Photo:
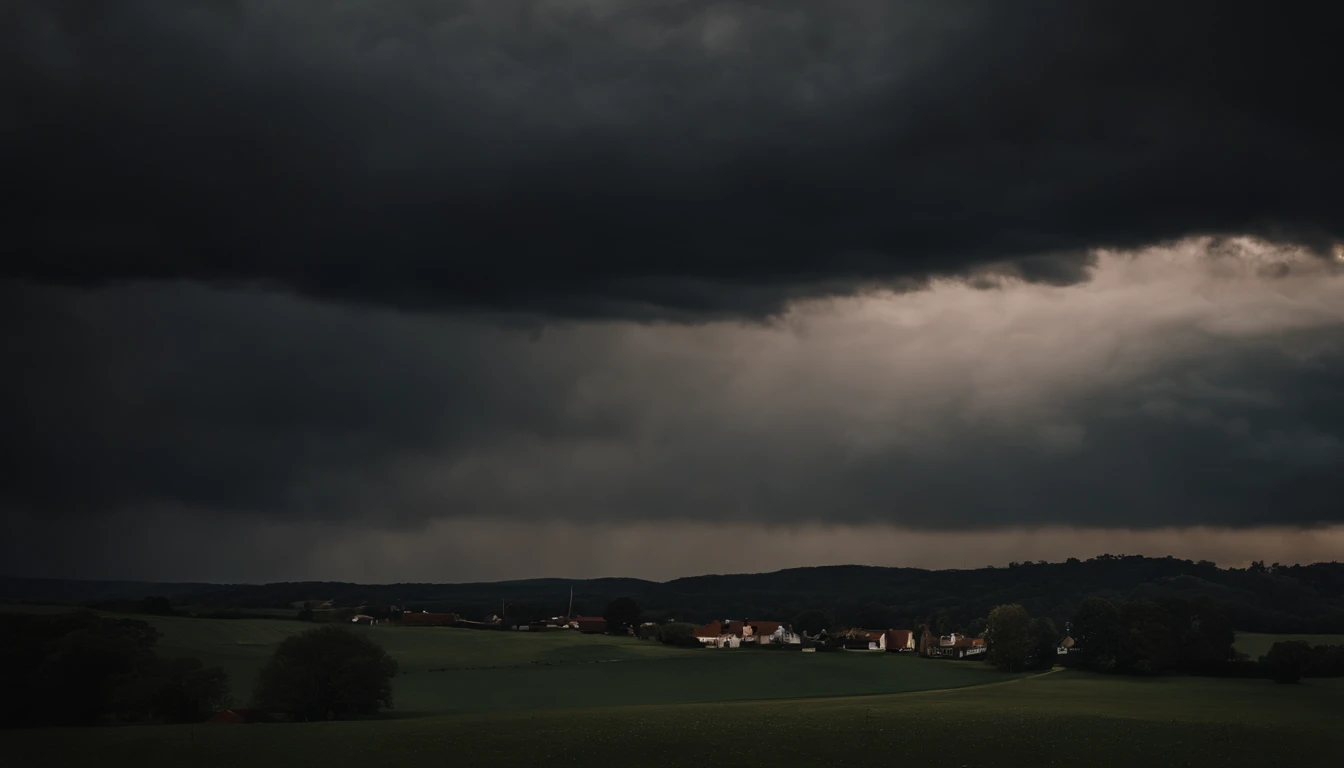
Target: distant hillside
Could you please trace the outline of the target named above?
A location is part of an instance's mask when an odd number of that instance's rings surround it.
[[[1006,568],[933,571],[909,568],[838,566],[789,569],[771,573],[697,576],[661,582],[617,578],[584,580],[546,579],[484,583],[363,585],[340,582],[296,582],[256,585],[225,585],[0,578],[0,593],[9,598],[81,603],[164,595],[176,603],[215,608],[288,608],[303,600],[332,600],[335,607],[382,604],[451,611],[476,619],[500,612],[502,603],[525,604],[538,616],[563,614],[573,587],[575,613],[600,614],[608,601],[616,596],[633,596],[651,617],[703,621],[717,617],[790,619],[804,610],[827,610],[837,622],[850,625],[905,626],[941,618],[945,625],[962,627],[1000,603],[1020,602],[1036,615],[1050,616],[1062,625],[1080,599],[1092,595],[1124,600],[1208,596],[1221,602],[1240,630],[1261,632],[1344,633],[1344,563],[1222,569],[1208,562],[1134,556],[1103,556],[1085,561],[1015,564]]]

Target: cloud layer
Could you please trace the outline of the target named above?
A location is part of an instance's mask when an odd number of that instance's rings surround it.
[[[0,157],[22,201],[6,207],[7,275],[74,284],[143,278],[253,283],[368,304],[591,316],[702,318],[779,313],[792,298],[851,292],[874,283],[901,286],[990,264],[1049,284],[1081,281],[1094,247],[1135,247],[1193,234],[1257,234],[1324,247],[1344,234],[1344,154],[1331,79],[1342,67],[1333,28],[1282,6],[1245,2],[887,2],[871,0],[755,4],[696,0],[428,0],[100,2],[19,0],[3,11],[4,86],[17,105],[0,130]]]
[[[1100,253],[1090,282],[1061,288],[1008,278],[936,282],[924,291],[797,303],[777,323],[646,324],[604,321],[517,328],[484,320],[347,308],[270,293],[142,284],[91,291],[9,284],[4,306],[28,331],[12,338],[6,357],[25,375],[4,384],[14,427],[4,432],[3,451],[12,472],[2,489],[9,507],[72,521],[129,509],[173,509],[246,521],[318,521],[411,531],[445,517],[625,524],[636,521],[865,524],[948,530],[1027,526],[1120,527],[1310,525],[1344,522],[1339,499],[1344,442],[1344,267],[1255,241],[1199,241],[1138,253]]]

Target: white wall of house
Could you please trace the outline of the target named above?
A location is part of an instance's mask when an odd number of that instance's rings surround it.
[[[801,644],[801,637],[796,633],[788,631],[784,626],[780,626],[773,634],[759,636],[758,642],[763,645],[774,644]]]

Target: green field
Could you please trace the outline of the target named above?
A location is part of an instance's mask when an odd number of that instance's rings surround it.
[[[1344,680],[1315,680],[1287,687],[1265,681],[1194,678],[1131,679],[1060,670],[1040,676],[1003,676],[981,663],[928,660],[895,654],[680,650],[637,640],[556,632],[528,634],[437,628],[360,627],[398,658],[402,671],[394,685],[397,709],[385,717],[357,722],[244,726],[149,726],[0,731],[0,765],[33,766],[91,764],[162,766],[333,766],[399,763],[422,765],[605,765],[619,763],[665,766],[885,763],[915,760],[950,766],[1266,765],[1335,766],[1344,747]],[[162,631],[161,652],[194,656],[229,669],[238,701],[245,701],[256,672],[278,641],[312,626],[293,621],[149,618]]]
[[[1344,645],[1344,635],[1274,634],[1248,633],[1237,633],[1235,641],[1235,650],[1246,655],[1252,659],[1256,659],[1266,654],[1275,642],[1296,640],[1306,642],[1311,645]]]
[[[1137,680],[1058,672],[1036,677],[959,690],[843,698],[567,709],[297,725],[136,727],[17,731],[4,734],[6,757],[18,766],[85,765],[96,755],[98,764],[157,766],[350,766],[398,764],[472,766],[532,764],[587,765],[702,766],[709,763],[739,766],[920,763],[957,766],[1121,766],[1336,766],[1344,743],[1338,724],[1344,712],[1344,685],[1335,680],[1281,687],[1268,682],[1187,678]],[[627,684],[637,688],[643,681],[632,675]]]
[[[349,626],[375,639],[399,662],[400,672],[393,686],[396,710],[405,715],[457,714],[544,709],[836,696],[903,692],[979,685],[1007,678],[982,664],[924,660],[908,655],[839,652],[803,654],[795,651],[678,649],[649,641],[557,631],[534,633],[444,628]],[[313,627],[297,621],[254,619],[225,620],[140,616],[160,630],[159,653],[165,656],[193,656],[227,670],[236,704],[247,703],[259,670],[282,639]]]

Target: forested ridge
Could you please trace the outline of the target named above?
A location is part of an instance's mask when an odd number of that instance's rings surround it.
[[[660,582],[624,578],[531,580],[456,584],[415,583],[372,585],[337,582],[290,582],[255,585],[222,585],[9,578],[0,580],[0,591],[8,598],[90,605],[162,595],[193,610],[286,609],[304,601],[330,601],[333,608],[375,604],[456,612],[469,619],[485,619],[506,604],[516,613],[519,603],[538,616],[564,614],[573,588],[575,613],[599,615],[612,598],[626,595],[638,601],[649,618],[700,622],[722,617],[789,620],[803,611],[822,610],[846,626],[908,626],[932,618],[947,626],[963,627],[1000,604],[1019,603],[1033,615],[1050,618],[1062,627],[1086,597],[1103,597],[1117,602],[1206,597],[1216,601],[1239,631],[1293,633],[1344,633],[1344,563],[1284,565],[1256,563],[1247,568],[1218,568],[1214,563],[1165,558],[1105,555],[1090,559],[961,570],[932,570],[849,565],[789,569],[768,573],[695,576]]]

